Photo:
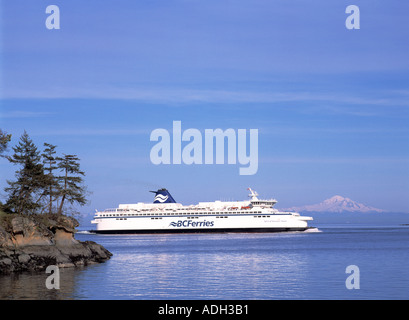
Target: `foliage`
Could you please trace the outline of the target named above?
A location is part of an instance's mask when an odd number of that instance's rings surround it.
[[[77,203],[81,205],[86,205],[87,201],[85,197],[86,192],[86,188],[82,186],[83,180],[82,176],[86,176],[84,172],[80,170],[79,159],[76,155],[68,155],[64,154],[64,157],[60,158],[56,158],[59,160],[58,167],[63,173],[63,175],[58,177],[60,184],[60,189],[59,194],[61,197],[60,205],[58,211],[59,215],[62,213],[62,209],[66,201],[71,204]]]
[[[1,212],[11,213],[15,213],[23,215],[30,215],[47,213],[48,215],[70,213],[75,212],[74,205],[84,206],[87,202],[86,197],[88,193],[83,183],[84,172],[80,170],[79,158],[75,155],[68,155],[64,154],[63,157],[56,157],[56,146],[48,143],[44,143],[44,148],[42,155],[25,131],[16,146],[12,148],[14,152],[11,156],[6,156],[9,162],[19,167],[15,174],[16,179],[12,181],[7,180],[8,185],[5,189],[8,196],[6,203],[0,207]]]
[[[42,153],[44,167],[44,171],[49,172],[47,173],[48,179],[48,183],[47,188],[44,189],[44,193],[47,198],[47,203],[48,213],[51,214],[53,213],[53,202],[58,199],[60,190],[61,190],[57,177],[54,176],[54,171],[58,169],[57,163],[57,159],[54,155],[56,154],[56,146],[46,143],[44,143],[45,148],[43,154]]]
[[[7,134],[7,132],[3,132],[0,128],[0,157],[5,157],[1,154],[7,149],[7,146],[11,139],[11,134]]]
[[[9,186],[4,189],[9,195],[6,206],[13,211],[20,214],[32,214],[42,207],[40,201],[43,195],[43,191],[47,183],[47,178],[44,174],[43,166],[41,162],[41,157],[37,148],[26,132],[23,133],[17,146],[13,147],[14,155],[5,157],[13,164],[21,166],[21,169],[17,170],[15,175],[17,180],[15,181],[6,180]]]

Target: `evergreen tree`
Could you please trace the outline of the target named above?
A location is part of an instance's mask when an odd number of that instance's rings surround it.
[[[53,155],[57,154],[55,150],[56,146],[48,143],[44,143],[45,148],[43,154],[42,153],[44,167],[44,171],[48,172],[47,175],[48,179],[46,188],[44,190],[44,195],[48,197],[47,203],[44,209],[48,208],[48,213],[52,215],[53,209],[53,204],[54,200],[56,200],[59,195],[60,190],[58,180],[53,173],[59,167],[55,164],[57,163],[57,158]]]
[[[58,210],[58,214],[62,214],[64,204],[68,203],[73,204],[85,205],[87,203],[86,196],[86,187],[82,185],[83,181],[82,176],[86,176],[84,172],[80,170],[79,158],[75,155],[65,155],[64,153],[64,157],[56,159],[59,161],[58,168],[62,171],[63,175],[58,177],[60,184],[60,193],[61,198]]]
[[[8,133],[4,132],[0,129],[0,157],[5,157],[1,154],[5,151],[6,151],[8,142],[10,142],[11,138],[11,134],[6,134]]]
[[[41,206],[41,200],[43,196],[44,187],[47,181],[47,178],[44,174],[43,166],[41,162],[40,153],[25,130],[17,146],[13,147],[14,154],[6,158],[12,163],[16,165],[20,165],[21,169],[16,171],[16,181],[11,181],[7,180],[8,185],[5,189],[9,196],[6,205],[7,208],[19,214],[28,214],[35,213]]]

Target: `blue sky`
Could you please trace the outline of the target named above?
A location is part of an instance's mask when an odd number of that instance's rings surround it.
[[[252,0],[226,1],[173,0],[163,1],[38,1],[1,1],[1,86],[0,127],[13,135],[14,146],[25,129],[39,147],[45,142],[57,145],[60,153],[74,153],[80,157],[89,190],[93,192],[90,205],[81,209],[85,213],[123,203],[153,200],[149,190],[160,187],[168,188],[176,200],[186,204],[219,199],[246,199],[249,185],[265,197],[276,197],[282,207],[316,203],[338,194],[368,205],[392,211],[409,211],[409,30],[407,26],[409,4],[401,1],[353,1],[361,10],[360,30],[345,29],[346,9],[351,1],[264,1]],[[149,155],[154,143],[149,140],[150,133],[157,128],[171,129],[173,120],[182,120],[182,129],[259,129],[259,163],[257,175],[239,176],[239,165],[152,165]],[[60,6],[61,30],[47,30],[45,8],[51,4]],[[1,189],[5,186],[5,178],[12,180],[15,168],[0,159]]]

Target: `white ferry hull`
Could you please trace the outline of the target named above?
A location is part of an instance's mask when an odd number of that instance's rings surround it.
[[[309,228],[306,221],[301,219],[306,217],[297,217],[290,214],[272,214],[268,215],[248,215],[236,216],[232,215],[197,217],[138,217],[116,218],[105,218],[92,221],[97,224],[96,233],[112,234],[125,233],[204,233],[213,232],[217,233],[244,232],[270,232],[303,231]]]
[[[258,200],[256,192],[250,189],[252,199],[248,201],[242,201],[224,202],[220,201],[210,202],[201,202],[197,205],[184,206],[176,202],[166,189],[161,189],[152,192],[156,195],[153,203],[121,204],[117,209],[108,209],[102,212],[97,212],[92,223],[96,224],[96,233],[195,233],[218,232],[268,232],[301,231],[308,229],[307,221],[313,218],[301,216],[294,212],[281,212],[273,207],[276,202],[276,199],[264,200]]]

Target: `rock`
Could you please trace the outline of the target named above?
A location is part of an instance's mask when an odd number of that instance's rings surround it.
[[[12,242],[10,234],[6,231],[2,225],[0,225],[0,247],[4,247],[12,245]]]
[[[76,233],[76,229],[75,228],[79,226],[79,223],[75,218],[61,215],[60,215],[48,221],[49,225],[49,229],[55,232],[55,230],[61,229],[68,233],[72,233],[72,234]]]
[[[55,231],[54,240],[56,244],[56,245],[63,246],[68,246],[72,244],[77,244],[78,242],[73,236],[73,234],[61,229],[56,229]]]
[[[83,242],[92,252],[94,258],[96,262],[101,262],[108,259],[112,256],[112,254],[102,246],[92,241],[86,241],[84,242]]]
[[[44,225],[26,217],[20,216],[15,216],[11,221],[13,239],[14,245],[18,246],[31,245],[48,245],[52,244],[53,233]]]
[[[22,216],[16,216],[11,220],[12,230],[13,234],[15,235],[19,234],[26,235],[27,230],[29,230],[34,231],[35,223],[31,220]]]
[[[7,265],[11,265],[12,264],[12,260],[8,258],[2,258],[4,259],[0,260],[0,265],[3,264],[7,266]]]
[[[10,216],[7,223],[3,222],[6,220],[0,220],[0,274],[7,274],[12,272],[31,271],[38,271],[46,269],[50,265],[56,265],[59,267],[74,267],[103,262],[109,259],[112,255],[110,252],[100,245],[92,241],[88,241],[82,242],[75,239],[74,235],[79,224],[77,220],[73,218],[64,216],[59,216],[48,218],[41,216],[33,216],[27,217],[14,215]]]
[[[19,255],[18,257],[18,261],[23,264],[27,263],[31,258],[28,254],[22,253],[24,254]]]

